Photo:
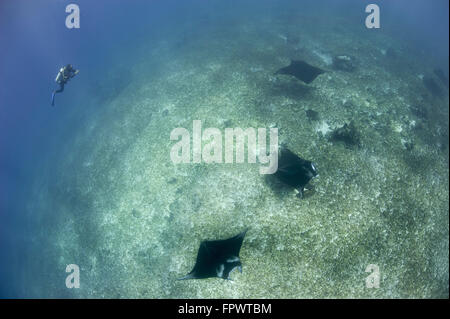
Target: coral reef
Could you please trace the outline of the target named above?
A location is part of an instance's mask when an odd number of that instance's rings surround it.
[[[332,64],[334,68],[334,69],[349,72],[353,72],[356,68],[355,58],[351,57],[347,55],[338,55],[334,57],[333,56]]]
[[[331,142],[332,141],[339,141],[343,142],[348,146],[358,146],[360,143],[360,134],[356,127],[353,120],[349,124],[345,124],[341,127],[336,128],[332,133],[330,137]]]
[[[398,41],[380,32],[365,32],[329,18],[325,23],[303,14],[285,25],[282,18],[238,19],[223,32],[218,28],[204,28],[175,50],[170,31],[161,31],[161,39],[152,39],[151,45],[141,41],[135,49],[143,55],[129,61],[130,74],[114,93],[114,98],[98,99],[88,110],[94,110],[78,129],[62,134],[66,147],[38,167],[34,192],[30,194],[29,219],[34,226],[33,245],[45,258],[30,257],[30,275],[24,288],[30,296],[99,298],[448,298],[449,254],[448,93],[437,99],[430,97],[419,76],[432,68],[428,60]],[[288,144],[293,152],[316,163],[321,175],[311,181],[315,193],[298,201],[292,188],[272,187],[254,164],[173,164],[170,159],[170,132],[177,127],[189,128],[197,118],[208,127],[278,127],[280,143]],[[240,252],[243,274],[233,273],[233,283],[217,279],[176,281],[193,266],[201,240],[230,237],[250,226]],[[302,58],[326,69],[326,61],[319,56],[338,56],[340,51],[356,57],[363,68],[351,68],[352,72],[327,71],[307,86],[277,78],[273,74],[280,65],[289,65],[289,45],[298,44],[296,38],[301,39]],[[77,263],[81,269],[81,289],[67,290],[61,280],[66,264]],[[380,289],[366,289],[366,267],[375,263],[380,269]],[[359,147],[343,148],[336,140]],[[334,32],[330,32],[330,24],[341,26]],[[280,41],[279,34],[289,34],[285,41]],[[43,276],[35,276],[37,268]]]

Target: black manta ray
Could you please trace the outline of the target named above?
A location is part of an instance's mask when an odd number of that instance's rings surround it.
[[[229,276],[232,271],[237,267],[241,273],[242,271],[242,265],[239,256],[240,249],[247,230],[231,238],[223,240],[204,241],[200,244],[195,265],[192,271],[178,280],[193,279],[203,279],[213,277],[217,277],[225,279],[230,279]]]
[[[309,183],[311,179],[318,175],[316,169],[314,165],[311,161],[305,160],[299,157],[288,149],[283,149],[279,158],[278,163],[278,168],[275,176],[283,182],[293,187],[299,191],[299,197],[303,196],[305,186]]]
[[[325,72],[325,71],[316,67],[312,66],[307,63],[303,61],[296,61],[292,60],[289,66],[280,69],[274,74],[282,74],[291,75],[304,82],[308,84],[312,82],[317,76]]]

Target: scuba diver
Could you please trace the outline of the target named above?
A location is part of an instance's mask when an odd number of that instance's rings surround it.
[[[55,94],[58,93],[63,92],[64,88],[64,85],[72,78],[77,74],[79,73],[79,70],[74,69],[72,65],[68,64],[60,69],[56,77],[55,82],[57,82],[60,86],[59,90],[54,90],[52,93],[52,98],[51,105],[54,106],[54,104]]]

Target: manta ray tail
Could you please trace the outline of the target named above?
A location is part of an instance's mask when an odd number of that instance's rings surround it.
[[[192,274],[189,274],[185,276],[180,278],[177,278],[177,280],[184,280],[193,279],[196,277]]]

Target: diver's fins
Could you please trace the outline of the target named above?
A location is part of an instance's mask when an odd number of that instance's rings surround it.
[[[57,92],[53,92],[52,94],[51,105],[54,106],[55,94]]]

